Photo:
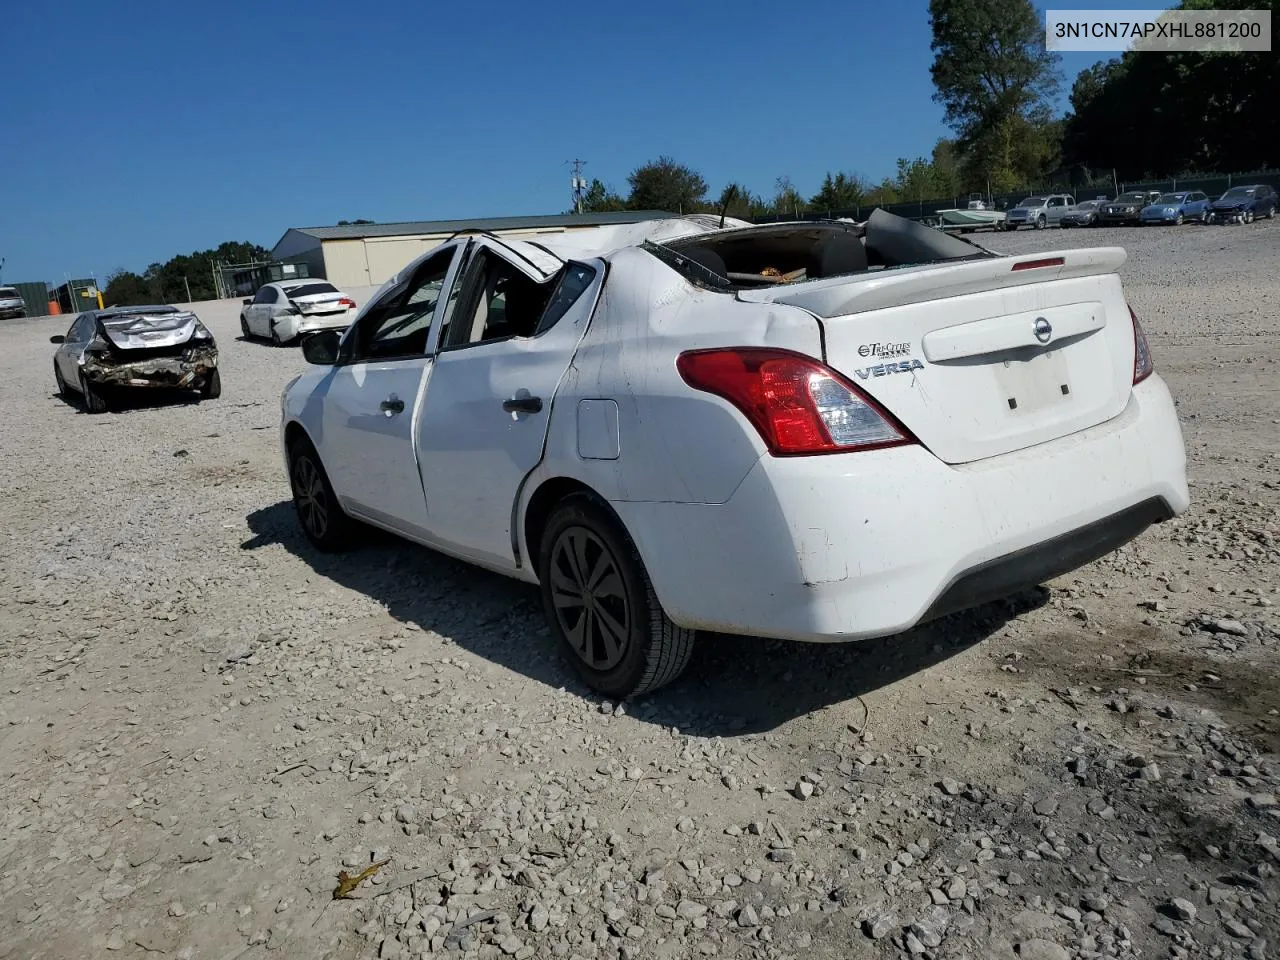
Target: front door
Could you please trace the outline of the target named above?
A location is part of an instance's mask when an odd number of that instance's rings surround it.
[[[422,387],[432,371],[427,351],[428,337],[440,306],[440,294],[450,280],[458,245],[452,244],[422,260],[401,283],[386,290],[348,332],[343,339],[337,364],[319,388],[323,401],[319,438],[314,438],[336,494],[350,514],[419,539],[424,538],[426,510],[414,441]]]
[[[448,326],[442,326],[437,354],[417,427],[420,469],[427,502],[427,523],[433,540],[459,554],[498,569],[514,569],[517,564],[513,521],[520,485],[541,459],[556,391],[585,331],[606,272],[602,261],[569,262],[548,276],[546,268],[504,246],[483,239],[474,241],[463,276],[459,304]]]

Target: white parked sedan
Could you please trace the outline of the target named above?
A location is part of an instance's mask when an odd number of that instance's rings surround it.
[[[719,227],[715,219],[695,217],[516,241],[482,234],[453,238],[408,266],[367,305],[344,336],[318,333],[302,342],[310,367],[282,395],[282,442],[298,514],[310,541],[323,550],[341,547],[359,520],[481,566],[539,584],[550,625],[590,685],[615,697],[653,690],[681,673],[697,629],[809,641],[842,641],[893,634],[929,619],[1013,593],[1089,562],[1188,508],[1184,445],[1174,407],[1116,275],[1125,251],[1103,247],[1010,258],[877,210],[865,225],[831,222]]]
[[[355,301],[325,280],[304,280],[271,282],[262,286],[254,297],[243,300],[240,318],[241,331],[245,339],[255,336],[269,338],[278,345],[290,343],[305,334],[325,330],[345,330],[354,316]]]

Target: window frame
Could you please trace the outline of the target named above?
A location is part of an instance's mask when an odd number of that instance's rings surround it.
[[[335,365],[340,366],[364,363],[387,363],[428,358],[435,354],[433,340],[437,326],[452,289],[456,284],[460,250],[466,243],[451,242],[429,251],[402,272],[407,275],[404,280],[389,287],[371,301],[361,316],[351,325],[339,344],[339,350]],[[359,355],[356,350],[362,334],[371,323],[381,324],[386,316],[377,316],[395,300],[405,297],[420,286],[420,279],[430,263],[446,255],[450,257],[441,282],[441,289],[427,324],[427,333],[423,350],[417,353],[388,356],[375,356]]]
[[[513,334],[489,339],[437,345],[436,355],[518,340],[527,341],[536,340],[555,328],[569,311],[597,280],[601,272],[598,268],[584,261],[567,259],[555,274],[542,282],[530,277],[536,283],[551,284],[551,289],[546,304],[532,333],[527,335]],[[473,273],[468,272],[480,256],[487,254],[501,261],[516,272],[529,276],[529,272],[516,264],[500,250],[488,245],[478,244],[474,250],[468,250],[465,263],[460,272],[459,283],[466,287],[459,299],[459,307],[455,309],[455,317],[459,315],[458,310],[465,308],[461,315],[473,314],[479,305],[480,279],[484,274],[480,271]],[[580,267],[590,271],[591,277],[587,285],[553,323],[544,327],[541,321],[574,267]]]

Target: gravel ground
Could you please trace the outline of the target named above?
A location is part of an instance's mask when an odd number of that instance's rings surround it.
[[[1125,284],[1180,407],[1191,460],[1193,510],[1112,556],[1027,595],[878,642],[819,647],[711,636],[676,686],[622,707],[590,695],[551,646],[533,590],[384,537],[341,559],[316,555],[296,530],[276,437],[279,391],[302,363],[297,351],[237,340],[237,302],[198,306],[222,344],[223,398],[201,404],[152,396],[105,416],[89,416],[54,397],[49,334],[64,332],[66,317],[0,324],[0,376],[5,384],[0,484],[0,958],[518,957],[936,957],[940,958],[1263,957],[1280,950],[1278,744],[1280,427],[1280,220],[1240,227],[1022,232],[973,238],[1012,253],[1079,245],[1126,245]],[[336,876],[386,861],[349,899],[333,900]]]

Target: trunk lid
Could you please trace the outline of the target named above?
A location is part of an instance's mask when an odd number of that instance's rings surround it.
[[[196,330],[197,318],[193,313],[176,312],[153,315],[142,314],[100,318],[100,324],[105,335],[115,348],[122,350],[151,349],[178,345],[189,341]]]
[[[1120,415],[1131,392],[1134,352],[1133,327],[1116,270],[1126,257],[1120,248],[1096,248],[1019,258],[1005,257],[930,267],[900,269],[738,294],[745,299],[766,299],[800,306],[818,315],[824,332],[825,361],[892,413],[942,461],[956,465],[995,456],[1068,435]]]

